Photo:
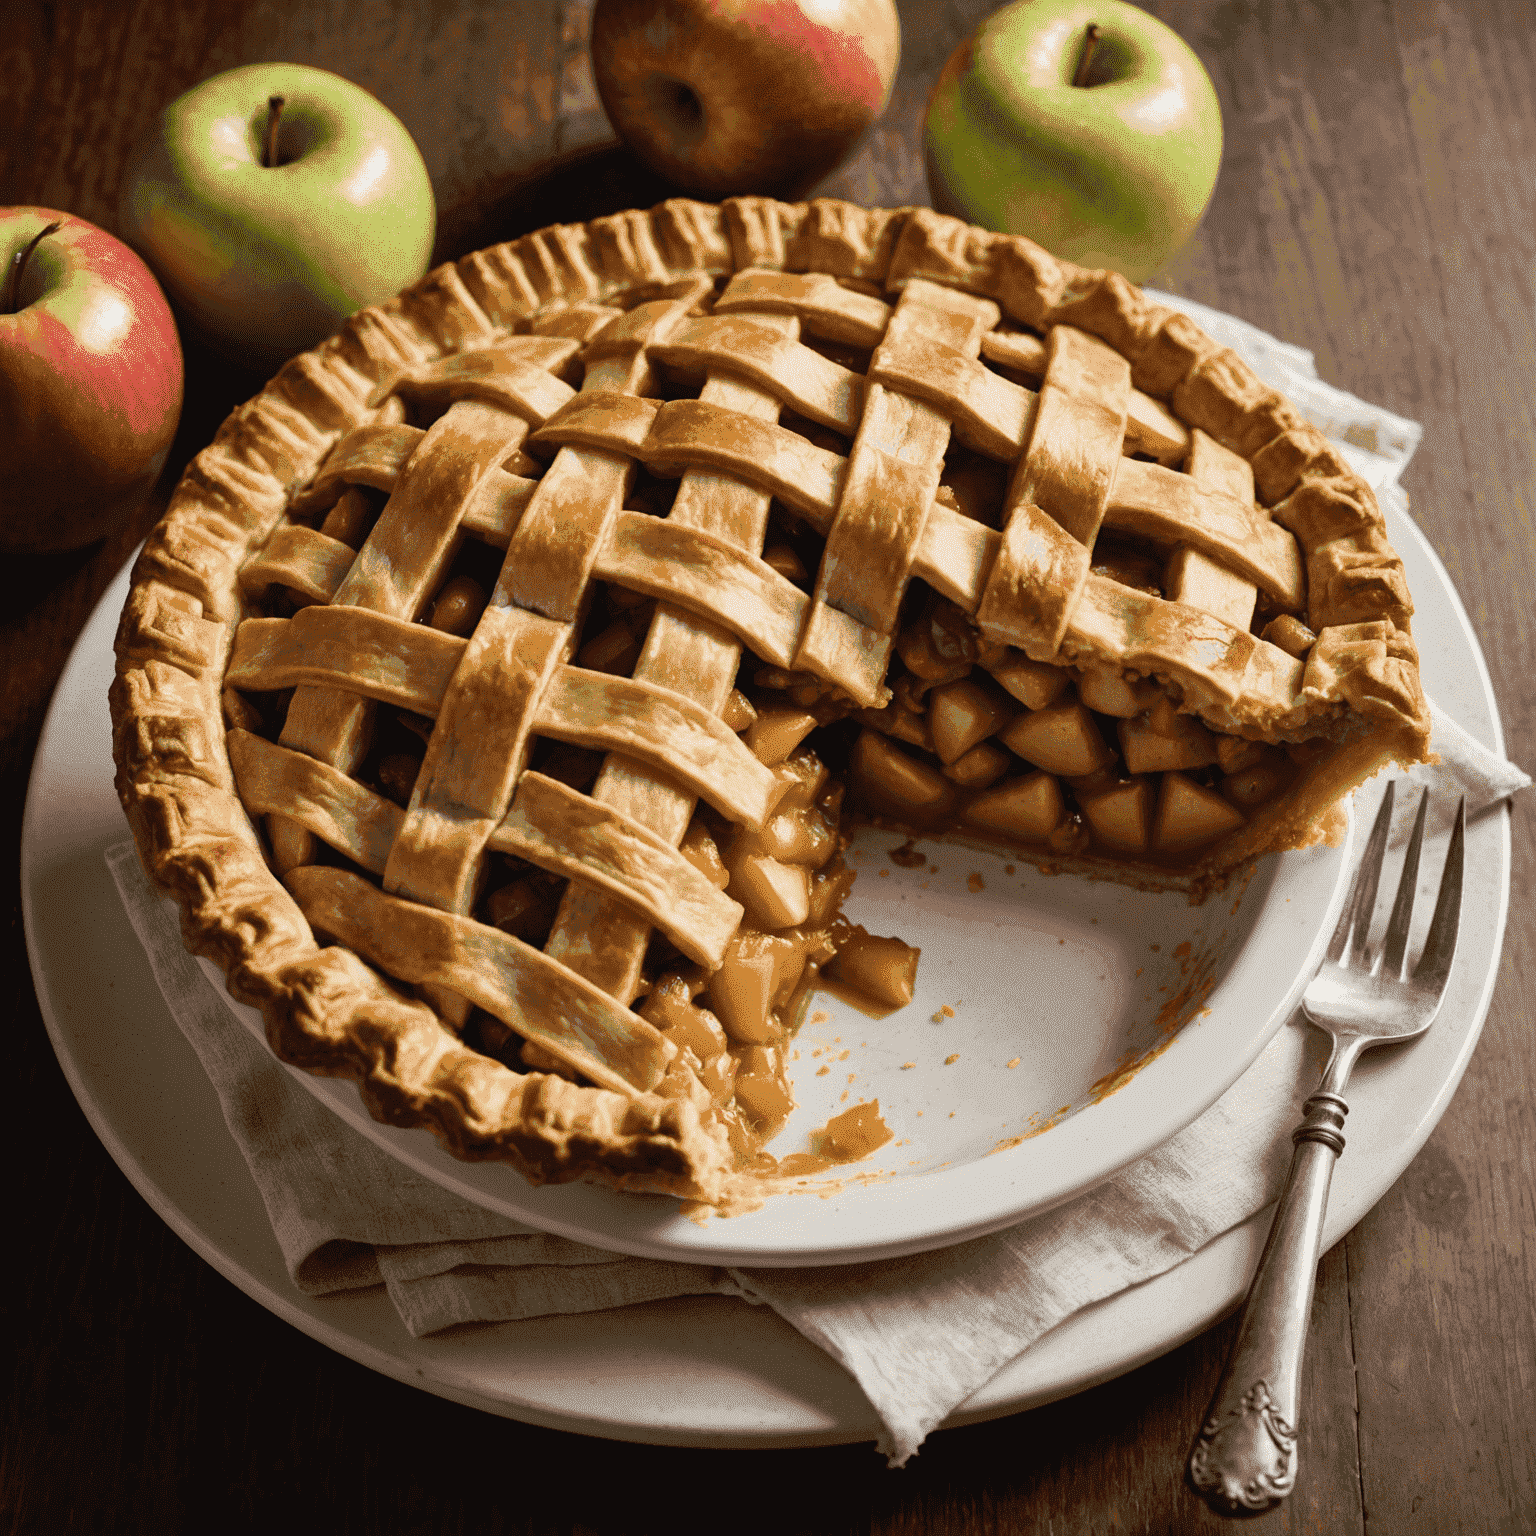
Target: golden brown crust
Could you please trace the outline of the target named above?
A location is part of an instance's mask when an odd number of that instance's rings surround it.
[[[221,724],[224,680],[246,604],[239,573],[343,435],[374,422],[383,432],[372,450],[389,457],[389,432],[408,433],[387,390],[404,381],[429,381],[439,360],[482,347],[557,305],[569,310],[569,335],[583,336],[640,297],[688,293],[688,285],[745,270],[828,275],[882,310],[874,296],[926,282],[992,302],[1015,324],[1096,338],[1130,364],[1130,417],[1155,438],[1169,419],[1155,402],[1251,464],[1258,498],[1300,545],[1317,642],[1304,665],[1244,635],[1256,688],[1164,662],[1211,725],[1277,741],[1352,715],[1357,738],[1312,775],[1285,812],[1252,820],[1226,854],[1305,840],[1321,806],[1386,760],[1415,761],[1425,754],[1429,721],[1407,623],[1412,606],[1375,497],[1313,426],[1182,314],[1155,305],[1117,274],[1075,269],[1022,239],[988,233],[924,210],[870,210],[827,200],[795,205],[739,198],[718,206],[676,201],[575,226],[554,226],[439,269],[385,305],[358,312],[333,339],[288,363],[258,396],[234,412],[191,466],[140,556],[119,628],[111,701],[118,791],[150,878],[180,902],[187,945],[225,968],[234,995],[261,1008],[274,1051],[309,1070],[357,1077],[372,1114],[397,1124],[428,1124],[457,1156],[506,1158],[536,1182],[592,1175],[620,1184],[712,1198],[720,1191],[727,1153],[689,1099],[582,1087],[541,1074],[523,1076],[464,1047],[436,1015],[341,947],[319,948],[303,913],[270,868],[238,794]],[[560,414],[549,440],[636,449],[684,441],[703,405],[627,398],[594,427],[576,406]],[[973,611],[1002,538],[934,506],[912,567],[948,596],[970,593]],[[773,490],[774,453],[789,454],[807,483],[843,473],[834,456],[738,418],[741,454]],[[1113,593],[1061,640],[1063,659],[1127,661],[1118,623],[1141,623]],[[762,563],[710,551],[762,600],[765,627],[791,598]],[[1250,704],[1288,664],[1303,678],[1286,711]],[[969,388],[987,388],[965,328],[948,369]],[[807,409],[839,410],[835,374],[806,375]],[[728,347],[725,320],[696,324],[677,346]],[[649,556],[644,540],[610,555],[638,563]],[[507,504],[528,491],[494,470]],[[850,301],[844,322],[857,337],[867,317]],[[910,365],[894,347],[885,364],[894,380]],[[911,489],[919,523],[932,489]]]
[[[1400,560],[1386,538],[1384,517],[1369,486],[1349,468],[1325,437],[1229,350],[1220,348],[1185,315],[1153,304],[1117,274],[1085,271],[1060,262],[1035,248],[1019,252],[1017,237],[996,235],[917,209],[904,229],[889,281],[892,287],[919,276],[948,281],[996,299],[1011,317],[1035,327],[1068,323],[1101,337],[1131,360],[1133,384],[1155,398],[1168,400],[1179,417],[1253,463],[1258,497],[1297,538],[1307,565],[1310,626],[1315,630],[1382,619],[1406,638],[1412,609]],[[1361,664],[1383,681],[1374,696],[1378,713],[1388,709],[1402,728],[1410,759],[1422,755],[1428,735],[1428,708],[1414,667],[1389,667],[1386,638]]]

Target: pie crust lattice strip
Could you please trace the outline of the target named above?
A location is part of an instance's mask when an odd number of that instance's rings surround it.
[[[798,743],[827,726],[863,812],[917,830],[961,831],[1062,865],[1203,891],[1261,852],[1307,842],[1340,794],[1388,760],[1422,759],[1428,735],[1402,571],[1371,493],[1322,436],[1234,356],[1114,274],[1076,270],[1029,244],[927,213],[741,199],[716,207],[685,202],[541,232],[449,265],[288,365],[195,462],[141,557],[120,629],[113,707],[119,790],[150,876],[182,902],[189,945],[224,965],[233,994],[262,1008],[277,1053],[308,1068],[357,1076],[376,1117],[430,1126],[458,1156],[507,1158],[537,1181],[580,1176],[716,1200],[739,1159],[692,1024],[673,1027],[700,994],[733,1022],[713,977],[751,934],[826,924],[841,896],[825,770]],[[823,816],[815,859],[774,858],[788,805]],[[495,903],[511,889],[559,892],[535,943]],[[762,1070],[778,1036],[730,1030],[740,1081]],[[502,1061],[473,1021],[494,1020],[525,1043]],[[717,853],[732,836],[755,850],[725,871]]]

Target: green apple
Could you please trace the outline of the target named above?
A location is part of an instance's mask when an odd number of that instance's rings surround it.
[[[146,257],[191,328],[236,362],[264,371],[334,332],[343,319],[362,306],[381,301],[418,279],[428,267],[435,235],[435,202],[423,158],[402,123],[369,92],[342,77],[308,66],[268,62],[238,68],[203,81],[168,105],[134,153],[120,194],[119,221],[124,237]]]
[[[1223,138],[1219,103],[1208,76],[1187,43],[1163,23],[1124,0],[1017,0],[991,16],[951,57],[930,97],[925,124],[925,148],[933,206],[991,229],[1028,236],[1058,256],[1089,267],[1110,267],[1140,282],[1190,239],[1208,203],[1218,174]]]

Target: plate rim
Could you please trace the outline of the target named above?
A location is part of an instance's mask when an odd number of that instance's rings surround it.
[[[190,1247],[260,1304],[337,1352],[403,1382],[467,1405],[548,1427],[657,1444],[727,1446],[798,1446],[872,1439],[878,1428],[861,1395],[838,1416],[809,1398],[770,1400],[755,1424],[626,1420],[595,1411],[602,1382],[584,1403],[554,1391],[548,1379],[520,1392],[507,1378],[488,1379],[459,1353],[446,1361],[430,1340],[410,1340],[380,1290],[359,1297],[311,1299],[280,1288],[212,1240],[194,1213],[178,1208],[122,1139],[93,1088],[89,1068],[75,1058],[41,969],[35,885],[38,853],[35,764],[22,826],[22,897],[28,950],[44,1020],[67,1079],[91,1125],[130,1182]],[[1004,1368],[945,1421],[948,1427],[1038,1406],[1116,1376],[1190,1339],[1238,1304],[1269,1214],[1262,1211],[1172,1270],[1071,1317]],[[1393,1110],[1396,1134],[1387,1153],[1356,1142],[1337,1173],[1324,1241],[1335,1242],[1381,1197],[1429,1138],[1465,1072],[1496,987],[1510,895],[1511,815],[1506,803],[1486,817],[1497,852],[1497,918],[1451,1059],[1420,1099],[1406,1136],[1399,1111]],[[1444,565],[1415,525],[1401,514],[1394,542],[1426,564],[1472,667],[1493,748],[1503,750],[1502,725],[1482,649]],[[534,1321],[484,1326],[473,1333],[486,1348],[493,1336],[524,1341],[551,1334]],[[722,1296],[699,1301],[738,1308],[739,1326],[725,1331],[740,1342],[762,1321],[759,1310]],[[1137,1335],[1120,1324],[1137,1302],[1155,1305],[1156,1331]],[[42,763],[60,698],[77,656],[71,653],[36,753]],[[1360,1081],[1355,1114],[1374,1101],[1372,1089],[1391,1069],[1374,1074],[1367,1063]],[[625,1331],[644,1323],[650,1304],[617,1313]],[[1097,1363],[1080,1345],[1085,1334],[1101,1342]],[[276,1252],[269,1229],[254,1238]],[[806,1367],[821,1354],[807,1343]],[[238,1152],[230,1141],[226,1150],[241,1168]]]

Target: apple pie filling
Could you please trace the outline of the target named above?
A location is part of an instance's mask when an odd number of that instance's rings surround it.
[[[856,807],[877,821],[916,831],[965,833],[1014,845],[1042,860],[1102,858],[1165,870],[1184,868],[1215,840],[1238,830],[1258,808],[1284,793],[1315,746],[1273,744],[1215,732],[1186,712],[1159,681],[1101,665],[1060,665],[1032,660],[1015,648],[986,640],[955,606],[936,599],[902,634],[896,647],[900,662],[889,705],[854,712],[862,730],[851,752],[850,784]],[[795,679],[778,675],[771,679],[794,689]]]

